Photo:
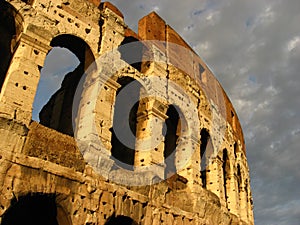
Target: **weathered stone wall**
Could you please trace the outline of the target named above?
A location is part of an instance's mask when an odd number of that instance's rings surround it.
[[[0,8],[10,8],[8,25],[0,26],[0,30],[15,26],[15,30],[5,33],[0,44],[8,55],[1,64],[0,85],[0,184],[0,223],[7,224],[9,210],[17,206],[24,196],[43,196],[47,198],[53,195],[57,209],[57,220],[60,225],[74,224],[108,224],[109,220],[123,216],[143,225],[158,224],[253,224],[252,202],[249,173],[242,130],[235,111],[224,91],[209,69],[177,33],[156,14],[152,13],[140,20],[138,35],[129,29],[124,22],[122,13],[110,3],[101,3],[97,0],[51,0],[35,0],[29,1],[9,0],[0,2]],[[190,98],[199,118],[199,126],[194,128],[198,131],[189,136],[181,135],[179,141],[188,136],[188,141],[177,150],[175,167],[179,165],[184,156],[184,150],[194,151],[191,158],[185,166],[173,176],[164,181],[139,187],[126,187],[112,182],[118,172],[127,173],[111,166],[103,174],[96,172],[94,167],[85,161],[90,149],[97,152],[103,148],[108,152],[106,158],[93,156],[96,163],[111,163],[112,131],[116,92],[123,86],[117,81],[124,76],[137,80],[153,75],[165,79],[179,86],[181,91]],[[138,67],[128,65],[109,78],[99,81],[103,86],[97,99],[82,96],[82,108],[78,117],[82,118],[94,116],[97,127],[91,131],[88,123],[82,123],[84,132],[80,135],[90,141],[92,136],[98,136],[103,143],[102,147],[89,146],[84,153],[80,151],[74,138],[61,132],[72,135],[46,123],[47,127],[32,121],[32,107],[40,77],[40,70],[49,51],[55,46],[66,47],[75,53],[86,71],[92,60],[124,44],[126,40],[153,40],[166,41],[167,45],[157,44],[155,49],[148,49],[143,53],[162,59],[160,63],[145,61]],[[137,137],[151,137],[158,129],[162,129],[164,121],[168,118],[167,111],[170,106],[167,102],[151,98],[141,100],[137,115]],[[134,167],[155,166],[153,173],[146,175],[156,179],[165,179],[164,154],[165,145],[163,141],[157,147],[146,152],[135,151]],[[200,173],[202,163],[200,149],[204,142],[215,145],[205,172]],[[63,35],[80,39],[88,47],[83,50],[67,42],[56,42]],[[160,87],[154,87],[167,94],[171,84],[162,82]],[[58,123],[64,123],[71,110],[69,105],[61,117]],[[200,133],[204,128],[211,135],[206,141],[202,141]],[[178,91],[176,100],[180,106],[186,104]],[[91,100],[96,101],[92,115],[88,114]],[[189,129],[194,126],[187,120],[180,125]],[[174,43],[184,47],[177,53],[173,45],[167,43]],[[130,178],[129,174],[124,179],[146,179],[142,177]],[[103,72],[112,68],[97,68]],[[73,99],[69,95],[67,103]],[[220,136],[224,137],[220,140],[214,140]],[[64,127],[73,125],[68,122]],[[185,118],[191,116],[186,113]],[[223,126],[216,127],[216,123]],[[116,54],[121,58],[121,53]]]
[[[71,152],[63,154],[68,156],[77,155],[78,164],[75,164],[76,160],[73,160],[74,164],[61,163],[61,158],[65,147],[73,144],[73,141],[58,132],[43,127],[34,123],[30,126],[26,143],[21,153],[14,153],[1,150],[1,176],[0,178],[2,186],[0,198],[1,209],[0,214],[5,216],[5,212],[11,205],[11,200],[15,198],[17,199],[23,196],[39,194],[55,194],[57,205],[65,211],[71,224],[104,224],[108,218],[114,215],[122,215],[127,216],[142,224],[240,224],[239,219],[228,212],[221,210],[220,199],[211,192],[204,189],[200,189],[196,192],[192,192],[187,186],[184,179],[177,176],[171,178],[161,183],[150,186],[142,187],[134,187],[128,188],[105,181],[102,177],[94,173],[92,169],[88,166],[85,167],[84,171],[80,171],[84,160],[80,161],[79,150],[75,148],[68,148]],[[42,137],[51,139],[56,132],[56,142],[43,148],[44,152],[35,156],[33,152],[27,151],[28,145],[37,141],[37,127],[39,131],[43,131]],[[11,129],[11,133],[16,132]],[[39,148],[44,146],[37,145]],[[7,124],[6,131],[9,127]]]

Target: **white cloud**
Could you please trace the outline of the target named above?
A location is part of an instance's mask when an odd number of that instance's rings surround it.
[[[202,57],[207,58],[210,56],[211,52],[211,43],[208,42],[210,41],[206,41],[202,43],[198,43],[194,48],[195,50],[196,51],[201,54]]]
[[[300,36],[297,36],[295,37],[291,40],[288,42],[287,47],[288,51],[292,51],[294,49],[298,46],[300,46]]]
[[[211,11],[211,13],[210,11],[206,17],[206,22],[210,25],[215,26],[213,25],[217,24],[220,19],[220,12],[218,11]]]
[[[271,6],[267,6],[263,12],[258,16],[258,23],[265,25],[269,25],[270,23],[274,22],[275,16],[275,15],[274,11],[273,11]]]
[[[157,6],[154,6],[152,9],[152,11],[159,12],[160,10],[161,9]]]

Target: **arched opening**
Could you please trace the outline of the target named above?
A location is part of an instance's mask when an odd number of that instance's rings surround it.
[[[116,99],[114,108],[113,127],[111,130],[112,134],[111,144],[112,146],[111,150],[111,154],[114,159],[116,164],[124,169],[133,170],[134,168],[135,149],[136,137],[137,115],[139,105],[140,95],[141,90],[142,86],[139,82],[134,79],[130,77],[120,77],[117,81],[121,86],[116,93]],[[130,112],[128,117],[123,116],[127,113],[125,112]],[[130,85],[130,88],[123,89],[128,85]],[[132,105],[130,102],[134,100],[135,101]],[[120,96],[119,93],[123,90],[124,90]],[[126,129],[129,125],[130,130]]]
[[[75,55],[71,56],[65,49],[63,55],[64,54],[68,55],[68,57],[72,57],[76,56],[78,61],[78,66],[71,72],[69,72],[76,63],[72,62],[66,70],[65,66],[62,68],[54,68],[62,76],[57,80],[61,80],[59,89],[52,95],[48,95],[48,101],[42,108],[39,114],[40,123],[43,125],[56,130],[62,133],[72,136],[74,135],[72,122],[72,115],[73,99],[79,82],[86,69],[94,62],[94,57],[92,52],[86,42],[81,39],[77,37],[72,35],[65,34],[55,37],[51,42],[51,46],[54,47],[61,47],[59,48],[67,49]],[[39,90],[44,83],[45,86],[45,82],[40,81],[38,89],[36,96],[35,101],[36,102],[40,101],[40,98],[45,98],[43,91],[39,92]],[[46,82],[48,78],[48,81],[55,78],[56,74],[51,74],[51,71],[46,78]],[[68,73],[64,76],[60,73],[63,71]]]
[[[234,152],[235,158],[237,158],[237,154],[239,151],[238,145],[235,141],[234,146]]]
[[[13,55],[18,45],[19,39],[21,34],[23,30],[23,24],[22,26],[23,21],[21,16],[17,12],[10,4],[5,1],[0,1],[0,32],[1,36],[0,41],[0,92],[1,92],[7,72]]]
[[[165,178],[167,178],[175,174],[176,172],[176,166],[175,162],[176,158],[176,148],[178,144],[179,139],[181,130],[181,122],[178,108],[172,105],[170,105],[168,109],[166,114],[168,117],[165,122],[166,128],[164,144],[164,151],[165,173]]]
[[[224,194],[226,206],[227,208],[227,201],[228,197],[227,188],[227,182],[229,179],[229,173],[230,167],[228,154],[227,149],[224,149],[223,152],[223,158],[222,156],[223,162],[222,166],[223,174],[223,182]]]
[[[1,225],[19,225],[23,224],[38,225],[44,224],[45,225],[70,225],[70,224],[67,218],[60,218],[67,215],[63,214],[58,215],[57,204],[56,205],[55,195],[47,194],[37,194],[33,195],[28,195],[20,197],[17,199],[12,200],[12,206],[4,213]]]
[[[46,57],[43,68],[41,69],[41,73],[39,82],[35,98],[33,105],[32,119],[39,122],[39,114],[41,110],[55,92],[60,89],[65,74],[67,74],[73,71],[77,68],[80,63],[79,59],[71,51],[66,48],[57,47],[53,47],[49,52]]]
[[[241,188],[242,178],[240,165],[238,163],[237,168],[237,179],[238,191],[240,194]]]
[[[201,161],[200,166],[200,172],[202,184],[202,187],[206,188],[207,184],[206,174],[207,172],[207,165],[209,158],[210,154],[211,156],[213,152],[213,146],[211,138],[209,133],[207,129],[202,129],[200,133],[201,138],[200,151],[200,157]]]
[[[131,218],[126,216],[116,216],[116,218],[113,214],[113,216],[109,218],[105,224],[106,225],[138,225],[138,223]]]

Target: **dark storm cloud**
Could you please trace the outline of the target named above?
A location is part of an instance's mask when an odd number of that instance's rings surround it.
[[[300,151],[299,147],[300,135],[300,80],[299,76],[300,66],[300,0],[268,0],[262,1],[258,0],[248,1],[235,0],[213,1],[201,1],[197,0],[183,1],[176,0],[168,1],[136,1],[112,0],[125,15],[126,22],[137,31],[137,20],[153,10],[157,11],[170,25],[176,29],[207,63],[212,69],[230,97],[237,111],[244,129],[252,181],[252,186],[255,208],[255,224],[270,225],[294,225],[300,223]]]

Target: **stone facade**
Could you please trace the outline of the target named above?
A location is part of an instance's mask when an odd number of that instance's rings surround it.
[[[138,33],[132,32],[124,22],[122,13],[112,4],[98,0],[0,0],[0,7],[0,184],[0,223],[4,225],[13,224],[57,224],[61,225],[122,224],[174,224],[178,225],[201,224],[254,224],[250,181],[243,135],[239,121],[231,103],[221,86],[207,66],[193,51],[180,36],[155,13],[151,13],[139,21]],[[157,136],[162,140],[155,148],[148,151],[131,151],[118,142],[112,129],[117,109],[117,94],[125,86],[136,80],[141,81],[153,75],[162,81],[152,88],[167,98],[146,97],[140,100],[133,116],[133,126],[137,137],[150,138],[163,128],[166,121],[168,132]],[[40,124],[32,120],[32,109],[40,76],[40,71],[50,50],[57,46],[67,48],[76,55],[81,63],[74,71],[66,75],[60,88],[45,105],[40,114]],[[98,98],[92,98],[95,89],[88,85],[82,96],[76,122],[81,129],[75,131],[75,136],[81,140],[75,142],[72,124],[72,104],[77,86],[84,72],[91,68],[92,63],[105,54],[117,49],[118,60],[111,60],[109,67],[97,68],[97,72],[104,73],[120,67],[117,63],[126,61],[128,56],[119,47],[133,42],[142,43],[135,48],[142,62],[128,64],[110,77],[99,79]],[[168,143],[174,144],[175,136],[177,144],[172,166],[163,161],[173,152],[168,152]],[[114,157],[132,166],[128,171],[114,164]],[[155,168],[142,176],[132,175],[135,170],[151,167]],[[185,110],[189,104],[195,106],[193,113],[197,115],[198,123],[191,122],[191,110]],[[141,41],[160,40],[149,47]],[[101,141],[102,147],[93,142],[95,135]],[[125,185],[119,179],[124,179],[137,185]],[[168,165],[175,175],[168,176],[166,169]],[[176,115],[175,105],[180,108],[183,115]],[[88,118],[94,118],[95,127],[90,126]],[[191,156],[180,168],[188,151]],[[181,88],[171,91],[172,83]],[[90,101],[94,101],[94,108],[89,110]],[[170,104],[164,99],[172,99],[176,103]],[[141,91],[148,88],[141,82]],[[100,171],[104,163],[108,170]],[[119,153],[123,147],[125,154]],[[154,60],[147,60],[147,56]]]

